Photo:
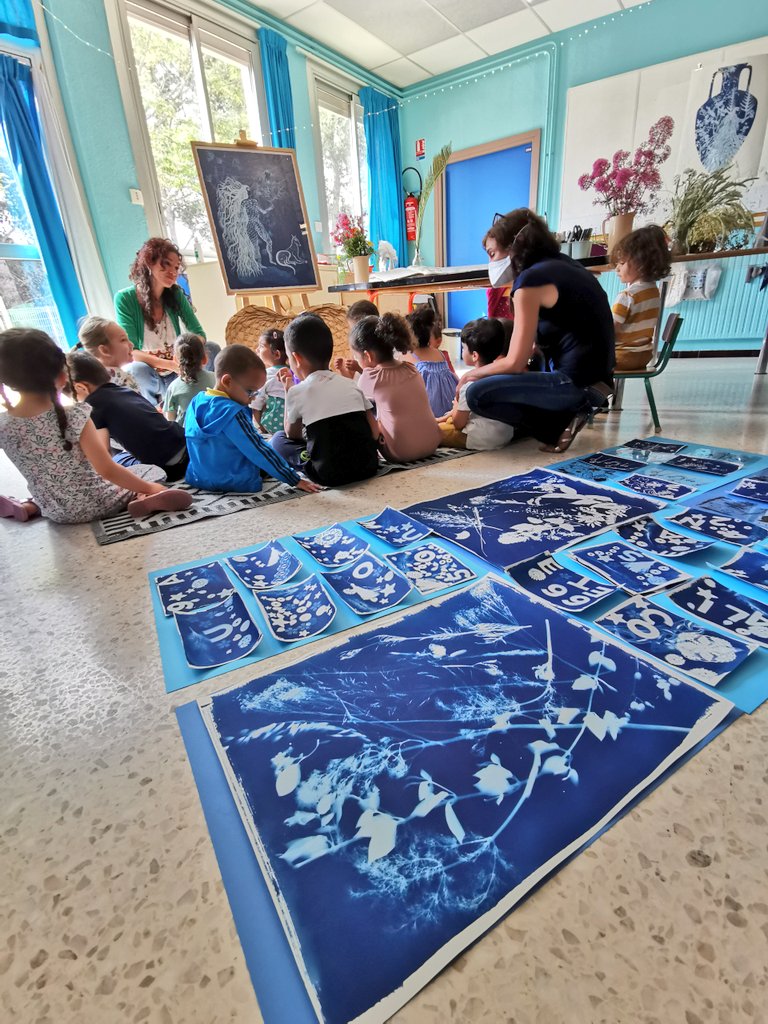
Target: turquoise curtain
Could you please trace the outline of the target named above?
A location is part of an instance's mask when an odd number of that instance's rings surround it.
[[[37,35],[32,7],[31,0],[0,0],[0,33],[11,36],[17,39],[31,41],[37,44]]]
[[[260,28],[258,34],[262,68],[271,132],[271,146],[295,149],[294,119],[292,94],[287,55],[287,41],[283,36],[267,28]]]
[[[391,98],[370,87],[364,87],[358,94],[363,107],[369,181],[370,225],[370,237],[375,247],[382,239],[391,243],[397,249],[399,266],[408,265],[408,254],[401,182],[402,166],[397,102]]]
[[[37,237],[50,288],[67,337],[72,344],[77,337],[77,323],[87,312],[74,267],[59,210],[46,165],[35,101],[30,67],[6,55],[0,55],[0,119],[11,162],[15,168]]]

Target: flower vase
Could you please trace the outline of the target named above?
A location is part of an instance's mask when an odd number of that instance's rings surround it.
[[[369,268],[369,256],[355,256],[351,259],[353,270],[354,283],[364,283],[368,282],[370,273]]]
[[[607,247],[609,260],[612,256],[613,250],[619,242],[633,230],[633,225],[635,212],[611,216],[604,224],[604,231],[607,223],[607,234],[608,238]]]
[[[416,267],[420,267],[424,265],[419,246],[417,244],[414,251],[413,259],[410,266]]]

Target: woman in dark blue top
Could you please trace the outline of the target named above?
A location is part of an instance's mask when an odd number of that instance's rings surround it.
[[[594,275],[562,253],[544,220],[527,208],[519,208],[497,219],[482,241],[490,259],[489,274],[493,288],[512,283],[514,326],[507,355],[491,364],[471,370],[460,382],[477,381],[466,392],[470,409],[477,414],[513,425],[543,441],[547,451],[565,451],[586,421],[591,409],[603,406],[613,389],[614,343],[613,319],[607,296]]]

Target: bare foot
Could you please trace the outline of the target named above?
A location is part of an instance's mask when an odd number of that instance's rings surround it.
[[[21,522],[25,522],[36,517],[40,516],[40,509],[32,500],[18,501],[10,497],[0,496],[0,517],[5,518],[11,518]]]
[[[127,510],[131,516],[140,517],[159,511],[175,512],[188,509],[192,503],[192,495],[187,491],[174,488],[169,488],[153,494],[140,496],[128,503]]]

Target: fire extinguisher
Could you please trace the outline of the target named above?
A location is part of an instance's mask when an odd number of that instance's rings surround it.
[[[419,187],[418,194],[406,190],[406,197],[404,202],[406,230],[406,237],[408,241],[416,241],[416,229],[419,204],[419,197],[421,193],[423,183],[420,173],[416,167],[407,167],[402,171],[403,177],[407,171],[411,170],[415,172],[419,178]]]

